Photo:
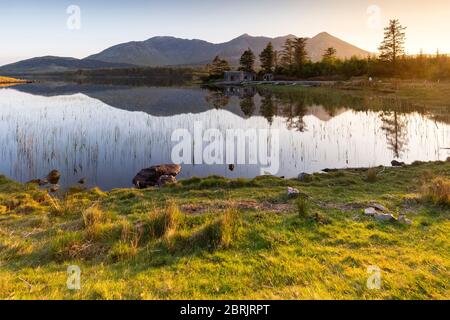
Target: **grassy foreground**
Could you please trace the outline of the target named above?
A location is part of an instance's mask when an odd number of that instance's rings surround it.
[[[33,185],[23,185],[0,176],[0,299],[288,299],[450,299],[450,162],[416,163],[408,167],[342,170],[324,174],[315,174],[306,182],[265,176],[250,180],[228,180],[217,176],[204,179],[193,178],[165,188],[144,190],[124,189],[103,192],[97,189],[85,190],[78,188],[53,196]],[[412,225],[378,221],[362,213],[371,201],[384,205],[396,216],[402,212],[413,221]],[[73,291],[66,289],[68,265],[78,265],[81,269],[81,290]],[[382,281],[380,290],[368,290],[369,266],[380,268]],[[304,195],[296,199],[289,198],[286,191],[288,186],[298,188]]]

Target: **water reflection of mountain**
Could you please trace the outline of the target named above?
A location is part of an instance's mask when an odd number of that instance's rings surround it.
[[[450,130],[449,125],[438,125],[433,121],[417,113],[403,114],[385,114],[381,118],[379,112],[368,111],[358,112],[351,110],[342,113],[336,106],[332,111],[318,106],[306,108],[304,103],[280,104],[277,98],[263,93],[256,95],[252,101],[264,116],[247,116],[237,115],[222,108],[209,107],[208,111],[200,113],[181,113],[171,116],[155,116],[142,112],[131,112],[114,107],[84,94],[64,95],[49,97],[28,94],[12,89],[0,89],[0,172],[21,181],[42,177],[55,167],[61,171],[65,186],[75,183],[82,177],[88,177],[90,182],[107,189],[130,185],[130,180],[140,169],[156,164],[171,162],[171,153],[174,143],[171,138],[173,132],[181,128],[186,129],[196,139],[193,127],[195,123],[201,123],[204,129],[215,128],[224,136],[229,129],[262,129],[279,134],[279,156],[280,162],[279,175],[294,177],[300,172],[315,172],[327,167],[363,167],[388,164],[399,153],[402,161],[447,159],[448,153],[443,147],[449,146]],[[231,177],[252,177],[261,174],[261,165],[237,165],[233,172],[229,171],[227,165],[197,165],[183,165],[182,177],[201,176],[216,174]],[[241,108],[239,99],[231,95],[228,104]],[[194,140],[193,145],[206,144],[203,140]],[[276,111],[269,109],[276,105]],[[284,113],[277,117],[276,112]],[[294,114],[303,114],[302,118]]]
[[[304,128],[300,121],[293,123],[293,118],[314,115],[322,120],[330,119],[349,109],[359,111],[394,112],[400,114],[405,114],[417,112],[444,123],[450,123],[450,115],[447,108],[434,108],[416,105],[405,100],[389,97],[357,96],[333,90],[310,90],[306,89],[292,90],[272,90],[264,88],[246,87],[231,87],[217,88],[140,86],[97,84],[84,84],[49,81],[18,86],[13,89],[35,95],[48,96],[70,95],[81,93],[119,109],[131,111],[141,111],[154,116],[169,116],[184,113],[201,113],[211,109],[224,109],[244,118],[262,114],[270,123],[274,115],[286,117],[289,125],[302,131]]]
[[[216,90],[194,87],[159,87],[104,85],[68,83],[64,82],[44,82],[30,84],[14,87],[14,89],[23,92],[47,97],[69,95],[81,93],[101,101],[110,106],[127,111],[141,111],[153,116],[171,116],[186,113],[202,113],[212,109],[224,109],[244,118],[258,115],[262,115],[269,120],[274,116],[284,116],[288,118],[313,115],[322,120],[327,121],[346,110],[344,106],[337,107],[333,105],[325,108],[311,100],[303,108],[298,108],[298,103],[286,100],[251,87],[230,87]]]
[[[129,111],[140,111],[155,116],[169,116],[184,113],[199,113],[204,112],[212,108],[206,99],[209,91],[205,89],[184,87],[150,87],[140,86],[136,87],[130,86],[104,85],[61,83],[41,83],[18,86],[13,89],[32,94],[44,96],[51,96],[70,95],[81,93],[98,100],[116,108]],[[231,105],[228,110],[239,115],[243,115],[238,105]]]

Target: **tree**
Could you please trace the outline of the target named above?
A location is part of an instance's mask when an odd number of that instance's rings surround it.
[[[226,60],[222,60],[219,56],[216,56],[212,62],[212,63],[207,65],[207,68],[209,75],[210,78],[222,78],[225,71],[229,71],[230,67],[227,61]]]
[[[247,72],[254,72],[255,55],[254,54],[250,48],[248,48],[242,55],[240,59],[240,66],[239,70]]]
[[[281,63],[283,68],[287,70],[291,70],[293,65],[294,59],[294,50],[295,52],[294,40],[290,38],[287,38],[285,42],[281,55]]]
[[[211,90],[205,98],[206,101],[216,109],[220,109],[226,106],[229,102],[229,97],[219,90]]]
[[[297,71],[301,71],[304,65],[307,63],[308,59],[308,55],[306,49],[306,43],[307,39],[305,38],[296,38],[294,41],[294,61]]]
[[[407,132],[407,127],[406,118],[398,113],[397,111],[383,111],[380,115],[381,121],[383,122],[382,129],[386,134],[386,138],[389,149],[393,152],[393,156],[397,159],[401,158],[403,152],[408,141]]]
[[[267,93],[262,94],[262,98],[260,108],[260,114],[268,121],[271,126],[272,124],[275,116],[277,112],[277,108],[275,104],[274,103],[273,94],[269,92],[265,92]]]
[[[396,66],[398,58],[404,54],[405,50],[404,51],[405,37],[406,39],[405,33],[406,27],[404,27],[400,24],[399,20],[390,20],[390,24],[385,29],[384,39],[379,48],[380,52],[380,59],[388,62],[392,63],[394,70]]]
[[[240,106],[242,111],[247,117],[251,117],[254,113],[256,108],[253,96],[249,95],[247,96],[245,96],[240,102]]]
[[[329,63],[333,63],[336,59],[337,50],[335,48],[331,47],[330,47],[326,49],[322,57],[322,62]]]
[[[269,42],[266,48],[261,52],[260,57],[261,66],[265,73],[271,73],[273,70],[274,66],[276,62],[275,54],[272,43],[270,42]]]

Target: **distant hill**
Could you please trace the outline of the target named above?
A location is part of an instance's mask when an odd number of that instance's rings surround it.
[[[156,37],[140,42],[130,42],[117,45],[109,48],[97,54],[91,55],[86,59],[90,59],[114,63],[125,63],[146,66],[200,65],[208,63],[217,55],[227,60],[233,65],[237,65],[240,57],[244,50],[250,48],[258,55],[270,41],[274,46],[275,50],[281,51],[284,43],[286,39],[296,37],[293,35],[273,38],[265,37],[256,37],[245,34],[228,42],[217,44],[210,43],[202,40],[189,40],[170,37]],[[334,47],[337,51],[338,58],[349,58],[353,56],[367,57],[370,53],[324,32],[317,35],[307,40],[307,51],[313,61],[319,61],[327,48]]]
[[[64,57],[46,56],[44,57],[39,57],[20,61],[0,67],[0,73],[5,74],[37,73],[43,73],[67,71],[83,69],[119,68],[126,67],[130,67],[130,64],[118,63],[113,63],[102,61],[98,61],[91,59],[80,59]]]
[[[256,37],[244,34],[226,43],[215,44],[201,40],[190,40],[171,37],[154,37],[144,41],[136,41],[119,44],[84,59],[51,56],[39,57],[21,61],[0,67],[0,73],[9,75],[39,73],[48,73],[88,69],[123,68],[139,66],[154,67],[181,66],[200,66],[209,63],[217,54],[228,61],[233,66],[238,65],[241,54],[250,47],[257,56],[271,41],[275,50],[281,52],[283,45],[288,38],[295,38],[294,34],[273,38],[260,36]],[[334,47],[337,51],[337,56],[342,59],[354,56],[367,57],[370,53],[333,36],[327,33],[323,32],[307,40],[307,51],[312,61],[319,61],[327,48]]]

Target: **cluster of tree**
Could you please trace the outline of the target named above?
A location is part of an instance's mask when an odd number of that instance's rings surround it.
[[[353,57],[349,59],[339,59],[335,48],[327,48],[323,54],[321,61],[311,62],[306,49],[306,38],[290,38],[286,40],[281,52],[276,51],[270,42],[259,56],[260,64],[259,74],[272,73],[279,79],[341,78],[346,79],[359,76],[415,78],[428,79],[450,79],[450,57],[441,54],[409,56],[405,54],[405,29],[398,20],[391,20],[385,31],[384,39],[379,48],[381,54],[377,57]],[[208,68],[210,79],[217,79],[222,77],[224,72],[230,70],[228,62],[217,57]],[[256,56],[249,47],[241,56],[239,70],[250,72],[255,72]]]

